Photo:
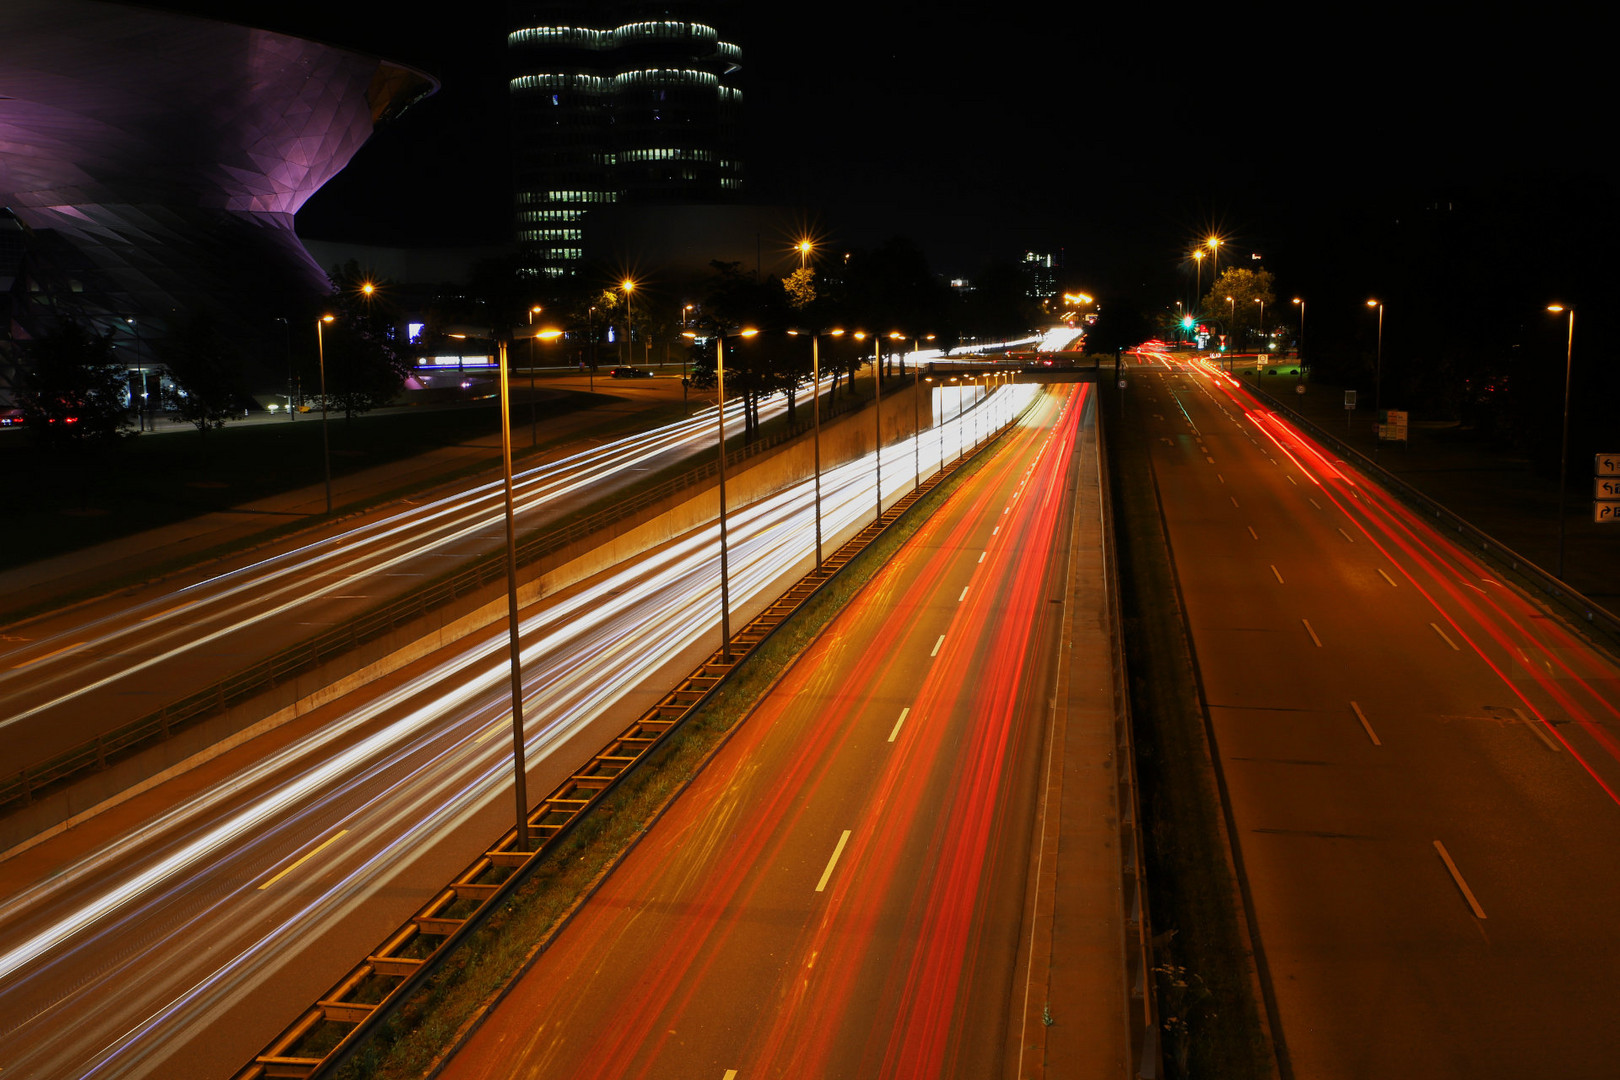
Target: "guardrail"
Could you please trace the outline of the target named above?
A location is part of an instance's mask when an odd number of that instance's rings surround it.
[[[588,812],[718,690],[727,677],[864,550],[930,492],[1017,423],[1033,405],[1033,401],[1001,428],[942,468],[876,518],[787,591],[765,611],[732,636],[729,650],[719,649],[531,810],[526,821],[536,850],[518,851],[515,827],[473,861],[307,1009],[243,1069],[233,1080],[307,1080],[327,1074],[358,1047],[361,1040],[442,966],[456,948],[466,940]]]
[[[497,551],[479,557],[459,571],[364,612],[337,626],[286,648],[216,682],[39,763],[25,766],[0,781],[0,815],[30,804],[42,791],[68,783],[80,774],[103,770],[109,765],[167,739],[182,730],[452,602],[504,578],[504,553]],[[651,488],[595,512],[524,540],[517,547],[519,565],[528,565],[638,513],[679,492],[701,485],[718,474],[718,462],[711,459]],[[798,426],[727,452],[728,468],[806,434],[809,429]],[[866,400],[849,397],[827,412],[828,419],[863,406]]]
[[[1319,441],[1331,447],[1359,470],[1376,478],[1378,482],[1411,506],[1433,516],[1464,537],[1487,557],[1517,573],[1553,601],[1609,636],[1610,652],[1620,634],[1620,618],[1536,564],[1495,539],[1411,484],[1259,387],[1243,383],[1244,388]]]

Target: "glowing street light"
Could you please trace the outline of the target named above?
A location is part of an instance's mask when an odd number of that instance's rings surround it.
[[[626,310],[626,338],[625,353],[627,365],[634,363],[633,346],[633,325],[632,296],[638,284],[631,278],[625,277],[619,285],[625,296]]]
[[[725,331],[723,326],[718,326],[716,331],[717,353],[717,393],[719,508],[719,538],[721,583],[722,660],[728,663],[731,658],[729,612],[729,579],[726,512],[726,453],[724,419],[724,351]],[[736,336],[753,337],[760,331],[751,328],[740,330]]]
[[[531,447],[537,446],[537,411],[535,381],[536,356],[534,343],[538,336],[531,333],[529,350],[530,356],[530,368],[529,379],[531,398]],[[534,316],[542,312],[543,308],[539,305],[532,305],[528,312],[528,324],[532,330]]]
[[[328,430],[328,414],[324,368],[324,349],[323,326],[335,321],[335,316],[325,313],[316,320],[319,372],[322,409],[322,435],[326,514],[330,515],[332,511],[332,501],[330,471],[330,460]]]
[[[813,253],[815,245],[809,238],[801,238],[796,245],[796,250],[799,254],[801,270],[806,267],[809,256]]]
[[[1384,304],[1376,299],[1369,299],[1366,303],[1369,308],[1376,308],[1378,313],[1377,340],[1375,359],[1375,398],[1374,419],[1375,423],[1374,458],[1376,462],[1382,433],[1380,429],[1382,422],[1381,399],[1381,373],[1382,329],[1384,318]]]
[[[1305,301],[1300,298],[1294,298],[1291,303],[1300,307],[1300,328],[1299,345],[1296,351],[1296,371],[1300,379],[1302,379],[1303,367],[1303,346],[1305,334]]]
[[[516,562],[512,456],[511,449],[508,342],[506,334],[496,334],[499,369],[499,395],[502,445],[506,542],[506,572],[508,591],[509,638],[516,814],[516,851],[529,851],[529,835],[527,817],[526,777],[519,617]]]
[[[1566,349],[1566,374],[1563,409],[1560,462],[1560,478],[1558,508],[1559,538],[1556,576],[1562,581],[1564,577],[1565,536],[1565,518],[1571,384],[1574,309],[1555,303],[1547,305],[1547,311],[1556,315],[1568,310],[1568,331]]]
[[[842,336],[845,332],[842,328],[823,332],[811,332],[813,373],[812,386],[814,465],[814,501],[816,565],[819,570],[823,560],[822,516],[821,507],[821,462],[819,402],[821,392],[819,370],[819,336]],[[797,336],[800,331],[789,329],[788,334]]]

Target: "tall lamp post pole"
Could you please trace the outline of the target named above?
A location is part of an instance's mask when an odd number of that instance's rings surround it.
[[[876,505],[876,520],[880,520],[882,515],[881,466],[882,433],[881,428],[881,381],[882,377],[881,354],[881,337],[874,334],[874,367],[876,451],[875,455]]]
[[[1381,374],[1382,330],[1384,318],[1384,304],[1376,299],[1370,299],[1366,302],[1368,307],[1377,309],[1378,315],[1375,361],[1375,394],[1374,423],[1375,433],[1374,448],[1374,460],[1376,461],[1381,440],[1382,413],[1381,408]]]
[[[1301,381],[1303,374],[1303,349],[1305,334],[1305,301],[1300,298],[1293,298],[1292,303],[1299,306],[1300,312],[1300,321],[1299,342],[1296,352],[1296,374]]]
[[[1557,578],[1564,580],[1565,543],[1566,525],[1565,520],[1570,411],[1574,308],[1552,303],[1546,310],[1555,314],[1568,310],[1568,332],[1566,348],[1566,374],[1564,394],[1561,441],[1558,513],[1559,531],[1558,535]]]
[[[718,439],[719,515],[719,534],[721,585],[722,660],[727,662],[731,660],[729,610],[729,573],[727,535],[726,470],[726,455],[724,413],[724,327],[717,327],[716,335],[717,349],[717,417]],[[758,330],[746,329],[739,332],[738,336],[751,337],[757,335]]]
[[[529,348],[530,360],[529,380],[531,411],[531,447],[537,446],[537,413],[535,379],[536,355],[535,337],[532,332],[533,320],[534,315],[542,312],[543,308],[538,305],[531,305],[528,315],[528,323],[531,331]]]
[[[330,515],[332,511],[332,501],[328,428],[328,414],[327,397],[324,370],[324,349],[323,326],[334,322],[336,317],[328,313],[319,317],[316,321],[318,344],[318,361],[322,411],[322,430],[323,464],[326,514]]]
[[[526,778],[519,618],[517,584],[509,382],[508,343],[504,334],[497,341],[499,364],[499,394],[501,423],[506,539],[506,571],[508,590],[509,638],[516,818],[517,849],[524,852],[530,848],[527,815]]]

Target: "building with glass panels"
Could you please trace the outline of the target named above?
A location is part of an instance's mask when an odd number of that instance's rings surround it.
[[[743,184],[738,150],[742,94],[736,82],[741,66],[741,48],[722,39],[715,25],[729,5],[711,0],[672,5],[610,0],[582,3],[557,0],[514,4],[508,43],[513,69],[510,85],[514,137],[515,236],[530,272],[547,277],[571,277],[584,257],[591,215],[618,204],[703,204],[735,201]]]

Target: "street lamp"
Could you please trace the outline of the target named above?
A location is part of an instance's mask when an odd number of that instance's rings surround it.
[[[816,565],[819,570],[823,560],[822,520],[821,507],[821,460],[819,406],[820,388],[819,365],[819,339],[823,332],[811,332],[813,373],[812,382],[812,397],[814,436],[814,502],[816,557]],[[842,336],[845,332],[842,328],[824,332],[825,336]],[[797,336],[801,331],[790,329],[787,333]]]
[[[800,258],[800,269],[806,268],[808,258],[814,249],[814,244],[809,238],[803,238],[795,245]]]
[[[512,455],[511,449],[508,342],[505,334],[498,334],[499,390],[502,446],[506,540],[506,571],[508,590],[509,639],[516,811],[516,850],[527,851],[529,846],[527,815],[526,781],[519,615],[517,593]]]
[[[332,511],[327,397],[324,370],[324,349],[323,326],[335,321],[335,316],[325,313],[316,320],[318,344],[318,358],[322,413],[322,435],[326,514],[330,515]]]
[[[1211,235],[1206,242],[1209,249],[1212,266],[1212,282],[1217,279],[1218,263],[1218,249],[1222,241],[1219,237]]]
[[[626,339],[625,352],[627,365],[634,363],[633,348],[633,325],[632,296],[637,284],[633,279],[627,277],[621,282],[620,287],[625,294],[626,312]]]
[[[876,520],[880,520],[882,516],[881,465],[882,433],[881,428],[881,386],[882,372],[881,349],[881,336],[873,335],[874,344],[875,442]],[[863,340],[866,335],[858,330],[853,336],[858,340]]]
[[[1555,303],[1548,305],[1547,310],[1555,315],[1568,310],[1568,331],[1566,349],[1566,374],[1562,422],[1558,511],[1559,532],[1556,576],[1562,581],[1564,577],[1565,533],[1565,519],[1571,383],[1574,310]]]
[[[536,347],[534,343],[537,336],[531,334],[529,351],[530,355],[530,365],[529,380],[531,396],[531,447],[537,446],[537,413],[535,379],[536,358],[535,353]],[[528,313],[528,323],[532,332],[534,315],[541,313],[543,309],[540,305],[532,305]]]
[[[724,420],[724,380],[723,367],[725,334],[723,326],[717,326],[716,334],[717,350],[717,395],[719,506],[719,535],[721,582],[722,659],[726,662],[731,660],[729,618],[729,582],[726,515],[726,454]],[[742,329],[737,336],[752,337],[758,334],[758,329]]]
[[[1299,306],[1300,314],[1299,346],[1296,350],[1296,374],[1302,381],[1303,367],[1303,345],[1305,333],[1305,301],[1300,298],[1293,298],[1292,303]]]
[[[1366,304],[1370,308],[1376,308],[1378,313],[1377,340],[1375,359],[1375,402],[1374,415],[1375,423],[1374,458],[1376,462],[1381,436],[1382,413],[1381,408],[1381,373],[1382,329],[1384,318],[1384,304],[1376,299],[1369,299]]]
[[[1235,371],[1235,353],[1231,350],[1235,349],[1235,341],[1231,340],[1235,337],[1235,299],[1231,296],[1226,296],[1229,303],[1228,342],[1228,351],[1229,373]]]
[[[1192,251],[1192,256],[1195,262],[1195,275],[1196,287],[1195,304],[1199,304],[1202,300],[1201,287],[1201,269],[1202,261],[1205,257],[1204,249],[1200,248]]]

